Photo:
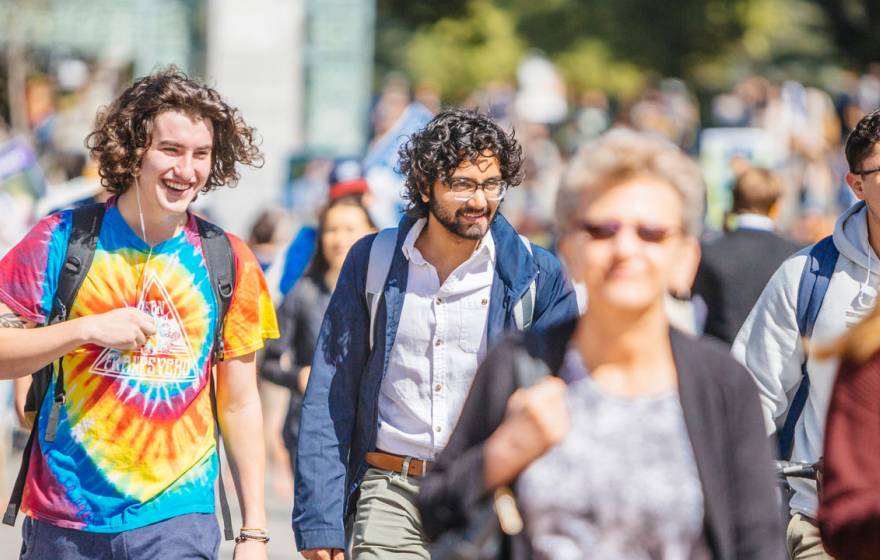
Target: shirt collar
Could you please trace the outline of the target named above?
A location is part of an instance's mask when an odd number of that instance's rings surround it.
[[[738,228],[745,229],[772,231],[775,229],[775,223],[770,217],[758,214],[748,213],[739,214],[736,219]]]
[[[406,259],[418,265],[426,263],[423,256],[415,246],[415,244],[427,223],[427,218],[421,218],[414,223],[407,234],[402,245],[401,250]],[[470,258],[474,258],[483,255],[494,265],[496,260],[496,250],[494,241],[491,230],[486,233],[477,246],[473,254]]]

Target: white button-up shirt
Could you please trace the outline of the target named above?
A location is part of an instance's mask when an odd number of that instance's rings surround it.
[[[408,260],[408,278],[399,325],[379,394],[377,448],[382,451],[432,460],[444,448],[459,417],[479,363],[486,354],[487,339],[486,334],[490,292],[494,276],[495,248],[491,233],[486,234],[470,257],[452,272],[441,287],[435,267],[425,260],[415,244],[427,221],[423,218],[413,225],[402,245],[402,252]]]

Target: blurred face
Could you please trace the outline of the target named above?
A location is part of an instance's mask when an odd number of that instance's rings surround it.
[[[560,249],[573,279],[586,285],[589,309],[602,308],[620,312],[642,312],[654,306],[662,306],[664,296],[683,274],[693,270],[699,258],[699,246],[695,239],[683,234],[683,202],[676,190],[665,182],[648,177],[630,179],[595,195],[584,197],[575,223],[560,242]]]
[[[357,206],[339,205],[328,210],[325,219],[321,242],[323,251],[331,270],[336,270],[340,269],[349,250],[356,241],[375,230],[370,226],[364,210]]]
[[[469,179],[477,183],[483,183],[487,181],[501,181],[502,177],[498,159],[492,155],[485,155],[473,162],[465,161],[445,180],[436,180],[429,194],[423,194],[422,198],[429,206],[430,215],[428,220],[435,220],[449,232],[464,239],[479,240],[485,235],[501,200],[488,201],[483,190],[478,187],[472,197],[465,201],[457,200],[447,183],[457,178]]]
[[[212,159],[213,127],[210,120],[195,118],[177,111],[164,111],[154,118],[151,145],[143,155],[138,183],[141,201],[145,212],[163,215],[183,214],[210,177]]]

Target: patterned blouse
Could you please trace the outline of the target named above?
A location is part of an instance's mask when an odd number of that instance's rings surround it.
[[[711,557],[703,536],[704,516],[704,497],[677,390],[645,397],[625,398],[605,394],[591,378],[577,352],[569,349],[559,375],[570,383],[567,400],[571,415],[571,429],[564,441],[528,467],[518,479],[516,493],[535,558],[561,560],[569,559],[702,560]]]

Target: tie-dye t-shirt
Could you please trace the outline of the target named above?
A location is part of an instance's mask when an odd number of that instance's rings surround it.
[[[210,355],[217,308],[193,217],[180,234],[154,247],[151,256],[148,246],[129,228],[111,199],[107,207],[94,260],[71,309],[70,319],[129,306],[139,308],[156,318],[157,332],[141,351],[123,351],[87,344],[62,357],[67,398],[61,413],[55,441],[46,442],[45,433],[54,387],[50,387],[41,409],[38,435],[32,455],[21,509],[28,515],[52,525],[94,532],[115,532],[129,530],[188,513],[214,511],[214,484],[218,469],[209,387]],[[50,310],[69,236],[72,213],[67,211],[44,218],[0,263],[0,300],[25,319],[43,324]],[[241,240],[229,234],[236,261],[236,287],[225,322],[224,340],[226,360],[247,354],[262,347],[264,339],[278,337],[275,313],[257,260]]]

